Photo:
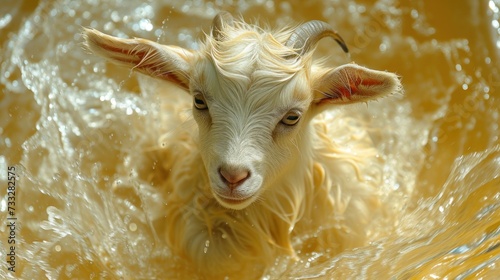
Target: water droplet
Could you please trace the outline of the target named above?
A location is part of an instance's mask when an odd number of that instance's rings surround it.
[[[108,31],[112,31],[111,30],[115,29],[115,26],[113,22],[107,22],[104,26],[104,30]]]
[[[384,43],[383,43],[379,45],[379,49],[381,52],[385,52],[387,49],[387,45]]]
[[[498,13],[499,11],[499,10],[494,1],[492,0],[490,0],[489,3],[489,7],[494,13]]]
[[[500,27],[500,24],[498,20],[493,20],[492,22],[492,26],[497,29],[498,28]]]
[[[120,17],[117,11],[113,11],[111,14],[111,20],[115,22],[119,22],[120,21]]]
[[[11,22],[12,18],[13,18],[11,14],[7,14],[7,15],[1,17],[0,20],[0,29],[4,28],[6,26]]]
[[[130,231],[135,232],[137,229],[138,228],[136,224],[134,223],[130,223],[129,225],[129,229]]]
[[[5,144],[7,148],[11,148],[12,146],[12,144],[10,138],[6,137],[4,141]]]
[[[413,19],[417,19],[419,14],[417,10],[413,9],[411,11],[411,16]]]
[[[148,19],[141,19],[139,23],[139,28],[143,30],[150,31],[153,29],[153,26],[150,20]]]
[[[205,241],[204,253],[207,253],[208,249],[208,248],[210,245],[210,241],[208,240]]]

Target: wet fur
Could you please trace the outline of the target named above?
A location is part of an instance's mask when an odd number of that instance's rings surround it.
[[[341,78],[332,81],[331,68],[313,64],[311,54],[297,59],[284,59],[296,51],[283,46],[293,29],[270,31],[240,21],[224,30],[225,41],[220,42],[208,35],[199,52],[132,39],[116,41],[93,30],[87,30],[85,34],[88,48],[96,53],[146,74],[172,82],[193,94],[193,89],[209,91],[214,103],[209,120],[193,109],[199,129],[193,134],[193,126],[177,127],[179,119],[166,119],[175,131],[162,139],[163,168],[170,171],[163,184],[166,194],[165,206],[166,240],[173,253],[191,263],[196,270],[208,277],[222,278],[227,275],[240,274],[252,279],[262,275],[278,256],[287,255],[296,258],[307,253],[328,248],[337,252],[365,244],[367,237],[367,227],[375,217],[383,216],[385,210],[381,204],[377,186],[382,183],[382,165],[362,123],[339,113],[321,113],[328,107],[323,103],[350,103],[358,101],[344,96],[333,100],[331,95],[340,94],[355,87],[363,93],[373,91],[364,101],[400,91],[399,79],[392,74],[369,70],[353,65],[336,74]],[[232,139],[240,136],[248,140],[244,146],[264,154],[263,159],[257,157],[265,181],[255,202],[241,210],[228,209],[217,201],[211,188],[210,167],[223,151],[233,144]],[[276,125],[272,116],[279,107],[294,102],[307,108],[300,123],[292,130],[274,129],[272,133],[261,133]],[[254,156],[251,152],[243,151],[242,160]],[[370,79],[384,79],[383,83],[363,82]],[[168,96],[165,103],[170,111],[176,106],[168,103]],[[273,142],[273,149],[262,148]]]

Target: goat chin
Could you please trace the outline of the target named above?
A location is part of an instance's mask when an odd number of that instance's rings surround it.
[[[241,210],[247,207],[253,203],[258,197],[259,196],[256,194],[249,197],[242,199],[232,199],[221,197],[222,196],[215,195],[216,200],[224,207],[228,209],[239,210]]]

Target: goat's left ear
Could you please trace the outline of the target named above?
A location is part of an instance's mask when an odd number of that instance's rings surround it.
[[[364,102],[391,94],[401,90],[401,84],[397,75],[387,72],[373,70],[353,64],[347,64],[337,68],[325,70],[313,74],[313,83],[314,99],[313,103],[319,106],[326,104],[349,104],[359,102]]]

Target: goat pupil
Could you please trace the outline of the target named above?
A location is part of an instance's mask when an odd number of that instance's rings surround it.
[[[196,98],[195,96],[194,101],[194,103],[196,108],[201,110],[202,109],[206,109],[207,107],[207,106],[204,100],[202,99]]]
[[[290,126],[295,125],[298,121],[300,117],[300,115],[296,114],[290,114],[286,116],[282,121],[285,125],[289,125]]]

